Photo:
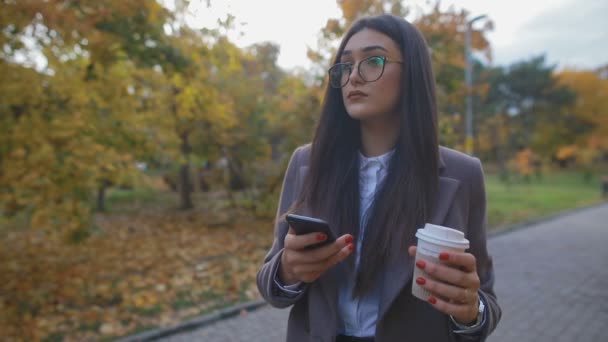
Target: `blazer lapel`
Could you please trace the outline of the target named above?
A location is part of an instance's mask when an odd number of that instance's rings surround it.
[[[409,256],[408,252],[397,245],[393,247],[397,252],[390,256],[384,269],[383,275],[381,299],[379,305],[378,321],[381,319],[397,296],[406,284],[411,280],[413,272],[414,262],[413,258]],[[454,196],[459,186],[460,181],[446,177],[440,177],[439,182],[438,201],[434,212],[429,223],[441,225],[451,205]],[[394,270],[401,270],[399,273]]]
[[[444,177],[439,177],[439,189],[438,194],[437,205],[432,216],[429,223],[440,225],[443,224],[446,215],[450,208],[455,194],[460,184],[460,181],[452,178]]]

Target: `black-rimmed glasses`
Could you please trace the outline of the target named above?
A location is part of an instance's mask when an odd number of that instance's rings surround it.
[[[397,63],[402,64],[402,61],[390,61],[384,56],[371,56],[362,60],[358,63],[357,70],[360,77],[366,82],[373,82],[378,80],[382,76],[387,63]],[[337,63],[328,70],[330,86],[334,88],[342,88],[347,84],[354,67],[354,63]]]

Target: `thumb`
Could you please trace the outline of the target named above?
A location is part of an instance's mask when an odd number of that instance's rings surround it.
[[[411,246],[408,248],[408,252],[410,256],[414,256],[416,255],[417,247],[415,246]]]

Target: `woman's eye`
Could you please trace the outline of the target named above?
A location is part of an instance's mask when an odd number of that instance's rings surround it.
[[[346,63],[341,65],[341,70],[344,72],[350,73],[350,72],[352,69],[352,64],[350,63]]]
[[[367,60],[367,64],[374,66],[383,66],[384,62],[384,59],[380,57],[371,57]]]

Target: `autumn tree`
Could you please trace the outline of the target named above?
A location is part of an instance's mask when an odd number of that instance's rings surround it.
[[[130,74],[136,67],[147,67],[171,59],[178,68],[187,61],[166,42],[162,26],[170,14],[155,1],[140,0],[127,3],[120,1],[101,1],[94,4],[62,1],[2,3],[0,25],[6,34],[2,35],[3,50],[0,56],[0,65],[6,72],[2,85],[4,94],[10,95],[10,100],[4,101],[2,107],[3,147],[1,159],[2,188],[8,190],[2,194],[3,212],[10,215],[26,212],[32,215],[31,225],[37,227],[57,226],[73,232],[83,229],[87,223],[90,211],[91,194],[97,189],[102,195],[106,184],[121,183],[132,168],[137,144],[143,140],[135,133],[144,133],[136,116],[136,101],[130,92]],[[42,54],[47,66],[40,67],[38,72],[28,68],[28,61],[21,62],[18,56]],[[35,42],[28,47],[25,42]]]
[[[465,111],[465,100],[467,93],[464,75],[466,66],[465,47],[465,31],[469,16],[467,11],[450,7],[445,10],[441,9],[438,1],[428,13],[422,15],[414,20],[413,24],[423,33],[429,46],[436,80],[438,107],[439,113],[440,143],[460,149],[463,145],[465,133],[463,115]],[[491,48],[485,34],[492,29],[492,22],[488,20],[484,24],[471,29],[471,49],[479,53],[473,56],[474,66],[473,70],[474,82],[471,90],[473,98],[485,97],[487,90],[487,83],[477,77],[479,68],[485,62],[479,60],[474,56],[485,55],[487,60],[491,60]]]
[[[561,161],[571,155],[584,170],[589,174],[604,154],[608,153],[608,78],[602,78],[602,68],[596,71],[572,70],[563,70],[556,75],[558,84],[570,88],[576,95],[576,100],[564,110],[565,123],[569,128],[567,135],[561,135],[565,138],[557,144],[557,156],[562,155]]]
[[[481,102],[481,116],[490,117],[497,115],[506,115],[510,131],[509,148],[512,153],[529,147],[535,152],[545,156],[552,156],[561,142],[573,140],[573,134],[583,122],[576,120],[572,121],[573,117],[566,109],[575,99],[575,95],[568,87],[558,83],[554,75],[555,65],[547,65],[544,55],[514,63],[510,67],[498,68],[486,74],[490,86],[487,97]]]
[[[605,150],[608,149],[608,78],[602,78],[598,72],[590,71],[564,70],[556,74],[558,85],[565,86],[573,91],[576,95],[576,100],[569,106],[567,111],[570,115],[569,123],[573,129],[571,134],[576,135],[569,141],[583,146],[585,145],[594,146]]]
[[[179,161],[180,167],[179,174],[180,208],[186,209],[193,207],[191,196],[192,187],[190,177],[191,158],[193,154],[201,159],[208,160],[218,156],[220,152],[219,145],[231,139],[225,132],[237,123],[233,110],[235,102],[230,93],[222,90],[217,84],[223,80],[225,69],[239,68],[235,55],[238,51],[235,46],[232,50],[224,49],[221,42],[209,43],[197,32],[183,28],[178,38],[180,45],[185,51],[189,51],[194,60],[191,66],[183,72],[170,74],[169,105],[168,110],[173,122],[169,127],[174,127],[175,133],[179,141],[180,156]]]
[[[486,67],[478,64],[475,70],[481,83],[489,85],[488,91],[483,95],[476,98],[475,114],[475,124],[476,150],[479,156],[489,161],[496,162],[502,178],[508,177],[507,161],[512,153],[511,151],[517,131],[512,128],[511,121],[513,111],[516,110],[513,96],[510,93],[504,82],[504,77],[505,69],[502,67]]]
[[[272,132],[270,122],[279,115],[275,98],[276,94],[282,91],[281,84],[286,74],[276,65],[279,52],[278,46],[270,43],[259,43],[239,51],[228,39],[220,39],[216,47],[218,71],[221,76],[218,80],[217,87],[223,93],[229,94],[233,99],[233,114],[236,119],[236,124],[226,132],[229,138],[219,142],[221,156],[226,163],[228,176],[226,187],[234,206],[238,205],[234,191],[240,191],[246,200],[239,205],[259,214],[260,198],[265,197],[278,173],[273,158],[273,153],[281,142]]]

